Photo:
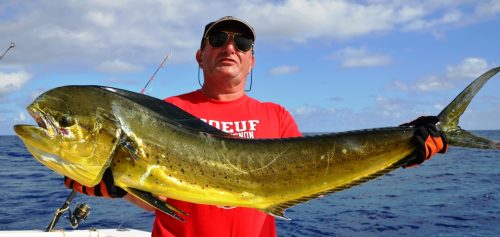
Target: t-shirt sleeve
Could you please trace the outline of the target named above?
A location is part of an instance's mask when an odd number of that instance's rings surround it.
[[[178,103],[176,103],[180,100],[176,97],[174,96],[166,98],[163,100],[167,102],[175,105],[178,106]]]
[[[280,138],[282,138],[301,137],[302,135],[298,128],[298,127],[295,121],[289,112],[284,108],[280,106],[281,107],[280,116]]]

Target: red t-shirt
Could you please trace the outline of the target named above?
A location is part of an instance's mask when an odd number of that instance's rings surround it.
[[[266,103],[260,102],[245,95],[238,99],[229,102],[210,99],[199,90],[193,92],[164,99],[166,101],[175,105],[219,129],[242,138],[279,138],[296,137],[301,135],[295,122],[287,110],[281,106],[273,103]],[[185,222],[181,222],[157,210],[152,233],[153,237],[166,236],[244,236],[276,236],[276,229],[274,217],[255,209],[247,208],[221,208],[216,206],[196,204],[172,199],[167,199],[168,203],[186,212],[189,216],[185,217]]]

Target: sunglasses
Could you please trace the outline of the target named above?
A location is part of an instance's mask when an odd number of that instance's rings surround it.
[[[211,47],[216,48],[220,47],[226,44],[230,37],[231,36],[232,36],[234,44],[239,51],[244,53],[248,51],[253,47],[253,40],[241,34],[220,31],[207,35],[208,42]]]

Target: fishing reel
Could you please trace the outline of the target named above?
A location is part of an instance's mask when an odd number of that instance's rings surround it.
[[[63,205],[58,209],[56,211],[52,220],[45,230],[47,232],[51,232],[57,223],[60,217],[64,212],[68,211],[69,214],[68,219],[72,228],[76,229],[80,223],[82,221],[86,219],[90,213],[90,206],[84,203],[79,204],[78,203],[73,212],[69,207],[69,206],[72,200],[76,193],[74,189],[69,195]]]
[[[73,212],[69,209],[69,214],[68,218],[71,226],[73,229],[76,229],[80,223],[82,221],[86,219],[90,213],[90,207],[88,204],[82,203],[76,206]]]

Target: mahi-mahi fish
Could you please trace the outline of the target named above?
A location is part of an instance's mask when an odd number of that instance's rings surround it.
[[[414,157],[414,127],[391,127],[334,133],[316,136],[282,139],[245,139],[235,138],[213,127],[175,106],[157,98],[120,89],[100,86],[65,86],[50,90],[39,96],[27,109],[39,126],[15,125],[15,131],[36,159],[49,168],[86,186],[93,186],[99,183],[106,169],[111,169],[116,185],[155,207],[180,220],[185,213],[168,204],[160,196],[196,203],[223,206],[235,206],[256,208],[272,215],[285,218],[284,211],[289,207],[334,192],[346,189],[385,174],[404,165]],[[496,67],[481,75],[454,99],[438,116],[437,126],[447,135],[450,145],[487,149],[500,149],[498,142],[479,137],[458,127],[459,118],[474,96],[487,81],[499,71],[500,67]]]

